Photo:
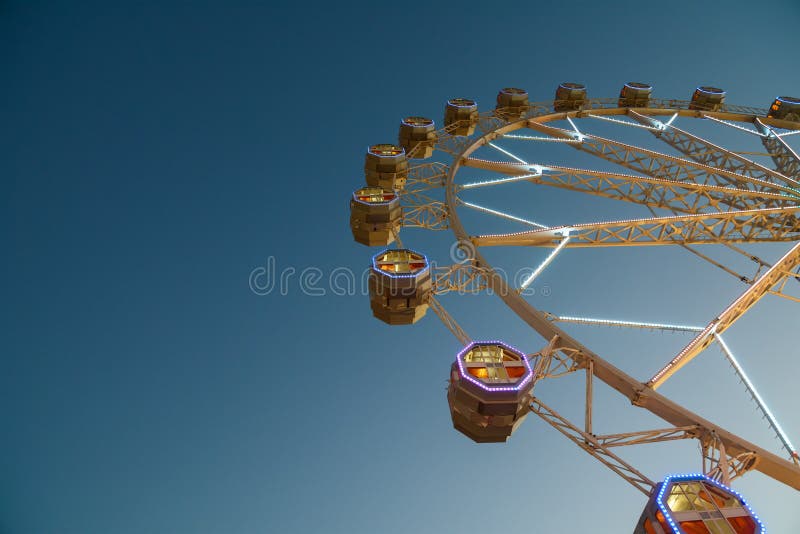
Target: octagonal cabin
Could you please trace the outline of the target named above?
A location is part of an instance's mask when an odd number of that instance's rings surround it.
[[[693,93],[689,107],[689,109],[695,110],[718,111],[724,103],[726,92],[722,89],[709,86],[700,86]]]
[[[747,504],[739,493],[701,474],[692,474],[668,477],[656,486],[634,530],[634,534],[764,534],[766,531],[763,525]]]
[[[618,107],[648,107],[653,87],[648,84],[637,82],[629,82],[624,84],[620,92]]]
[[[388,190],[377,187],[366,187],[354,191],[350,203],[350,225],[354,240],[368,246],[386,246],[395,241],[400,229],[402,221],[402,213],[399,197],[395,191]]]
[[[404,188],[408,173],[408,161],[403,147],[390,144],[377,144],[369,147],[365,157],[365,178],[367,185],[388,190],[400,190]]]
[[[800,98],[785,96],[778,96],[774,101],[769,110],[767,117],[798,122],[800,122]]]
[[[478,110],[477,103],[473,100],[461,98],[447,100],[444,113],[444,123],[446,128],[452,135],[463,136],[468,136],[473,134],[478,120]]]
[[[528,91],[520,88],[508,87],[500,90],[497,96],[496,102],[495,115],[503,118],[507,120],[522,118],[529,107]]]
[[[471,343],[460,352],[451,367],[451,373],[447,396],[454,428],[476,442],[505,442],[524,419],[529,411],[527,397],[533,386],[533,374],[529,363],[524,353],[499,341],[477,341]]]
[[[581,109],[587,101],[587,90],[585,85],[579,83],[569,82],[564,82],[559,85],[556,90],[554,102],[554,110],[559,112],[566,111],[572,111]]]
[[[430,264],[424,255],[408,249],[389,249],[373,256],[369,277],[369,291],[371,308],[374,316],[390,325],[411,324],[416,322],[424,316],[428,308],[428,299],[432,292],[432,282]]]
[[[408,156],[415,159],[422,159],[429,158],[432,154],[437,137],[435,129],[435,124],[433,120],[428,118],[414,116],[403,119],[400,124],[398,137],[400,146],[404,148]]]

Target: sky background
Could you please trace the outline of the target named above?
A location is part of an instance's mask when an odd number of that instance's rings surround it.
[[[426,115],[439,121],[447,98],[470,97],[488,110],[501,86],[524,87],[533,101],[550,99],[559,81],[581,81],[594,96],[616,96],[623,81],[647,81],[660,97],[687,98],[698,83],[724,87],[730,103],[767,107],[776,94],[800,94],[800,74],[795,66],[800,5],[792,1],[560,3],[361,3],[113,2],[49,3],[0,1],[0,149],[3,327],[0,331],[0,534],[251,533],[631,532],[646,501],[642,495],[532,415],[506,445],[475,445],[452,429],[445,394],[448,367],[459,345],[432,314],[413,327],[389,327],[372,318],[366,296],[333,294],[327,281],[337,267],[363,272],[372,251],[352,241],[348,227],[348,194],[363,182],[363,153],[369,144],[394,141],[400,117]],[[640,250],[622,254],[591,250],[560,261],[536,283],[532,304],[554,312],[704,325],[743,288],[736,280],[675,250]],[[797,304],[777,299],[762,303],[726,336],[790,435],[800,442],[797,402]],[[717,351],[710,350],[663,387],[663,393],[775,452],[777,445]],[[592,349],[644,381],[689,340],[679,335],[569,328]],[[446,306],[475,338],[501,338],[531,353],[545,344],[491,296],[445,297]],[[775,534],[799,531],[798,493],[755,472],[735,483]],[[653,478],[700,469],[694,441],[623,451],[623,455]],[[533,218],[555,223],[592,219],[582,198],[541,195],[505,197]],[[611,432],[666,426],[598,386],[596,429]],[[568,416],[581,415],[577,384],[569,378],[541,386],[541,397]],[[258,296],[248,287],[250,273],[271,263],[280,271],[295,268],[285,290]],[[404,232],[405,243],[446,263],[451,233]],[[299,273],[310,266],[322,270],[321,297],[301,291]],[[507,265],[535,264],[538,252],[511,251]],[[784,247],[764,247],[765,259],[775,259]],[[481,219],[466,217],[467,229],[480,228]]]

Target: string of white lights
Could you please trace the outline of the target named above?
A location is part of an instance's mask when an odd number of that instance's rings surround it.
[[[609,117],[604,116],[600,116],[589,114],[588,117],[591,118],[602,120],[609,122],[621,124],[627,126],[646,129],[652,131],[659,131],[663,129],[656,126],[649,126],[641,124]]]
[[[528,174],[482,181],[469,183],[461,185],[459,189],[469,189],[473,188],[491,186],[506,183],[529,180],[530,178],[539,177],[543,174],[540,172]]]
[[[549,227],[533,221],[512,215],[496,210],[465,201],[459,199],[460,204],[473,209],[518,222],[542,229],[545,229]]]
[[[519,291],[521,292],[527,288],[555,258],[558,254],[566,245],[570,241],[570,237],[567,233],[560,243],[521,285]]]
[[[539,136],[531,136],[515,134],[505,134],[503,137],[505,138],[548,142],[574,143],[578,143],[579,141],[575,139],[569,139],[549,137]]]
[[[705,118],[724,125],[747,132],[748,133],[761,137],[766,137],[766,135],[759,132],[725,120],[706,115],[702,116]]]
[[[758,392],[755,386],[729,347],[720,334],[712,333],[720,346],[724,355],[756,404],[767,420],[770,427],[774,431],[784,447],[792,457],[798,457],[798,452],[766,403]],[[699,332],[705,330],[705,327],[618,320],[612,320],[595,318],[557,315],[545,312],[550,321],[592,325],[625,327],[690,332]]]
[[[548,314],[552,321],[580,324],[606,326],[626,327],[657,330],[688,332],[699,332],[703,330],[703,327],[660,323],[655,323],[619,320],[612,320],[586,317],[564,316],[552,314]]]
[[[528,165],[528,162],[522,159],[510,152],[495,144],[489,141],[488,145],[490,146],[521,163]]]
[[[754,385],[728,346],[719,333],[714,335],[721,348],[724,355],[730,363],[752,397],[767,420],[771,428],[775,431],[783,445],[791,456],[796,457],[798,453],[765,402],[759,394]]]

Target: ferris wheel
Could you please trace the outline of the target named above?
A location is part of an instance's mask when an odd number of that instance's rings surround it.
[[[454,427],[476,442],[504,442],[532,412],[650,498],[634,533],[763,533],[763,526],[730,484],[752,469],[800,491],[800,455],[722,335],[765,296],[800,302],[800,158],[788,138],[800,132],[800,99],[780,95],[767,110],[726,104],[726,92],[716,87],[699,86],[687,101],[655,99],[649,84],[628,82],[614,99],[590,99],[584,84],[560,83],[553,100],[532,104],[522,88],[502,88],[493,109],[479,113],[476,101],[459,97],[446,102],[443,129],[426,117],[406,117],[400,124],[398,143],[369,146],[365,161],[366,185],[352,193],[350,224],[355,240],[369,246],[389,247],[371,257],[369,288],[372,313],[387,324],[413,324],[431,309],[464,346],[451,365],[447,397]],[[526,296],[527,290],[567,249],[658,246],[682,249],[741,282],[741,291],[707,323],[695,326],[560,315],[535,308]],[[684,408],[657,391],[668,379],[714,344],[719,347],[780,442],[784,452],[772,453]],[[562,329],[564,323],[686,332],[692,339],[651,377],[634,378],[582,344]],[[597,221],[548,224],[530,210],[521,213],[475,201],[473,193],[504,190],[517,182],[564,193],[619,201],[621,215]],[[473,340],[436,297],[450,292],[495,294],[544,340],[538,350],[521,350],[499,340]],[[618,447],[694,438],[700,443],[702,472],[654,481],[615,452]],[[666,421],[664,428],[601,435],[593,426],[593,383],[598,379],[639,407]],[[536,396],[536,383],[578,372],[585,373],[585,393],[574,402],[584,404],[584,421],[575,424]],[[423,252],[404,247],[400,233],[405,226],[454,232],[453,265],[434,265]],[[498,247],[523,247],[547,250],[542,259],[519,279],[511,280],[486,257]],[[727,149],[696,129],[735,132],[759,150]],[[762,243],[784,244],[777,258],[763,258],[744,247]],[[464,212],[483,215],[485,223],[466,230]],[[743,258],[753,267],[748,273],[725,259],[732,255]],[[597,134],[598,124],[614,134]],[[724,259],[712,252],[724,249]]]

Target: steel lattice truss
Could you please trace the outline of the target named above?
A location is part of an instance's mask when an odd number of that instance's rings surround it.
[[[727,483],[753,468],[800,491],[800,463],[796,452],[720,335],[768,294],[798,301],[787,289],[795,280],[800,281],[800,158],[783,137],[800,130],[800,123],[765,118],[766,109],[724,105],[716,111],[691,109],[689,101],[651,100],[647,108],[622,108],[616,99],[587,100],[581,109],[553,113],[551,102],[529,105],[524,111],[500,109],[478,115],[475,134],[466,137],[454,135],[458,122],[436,132],[435,149],[453,158],[451,163],[426,163],[411,167],[405,191],[401,191],[404,225],[453,231],[464,253],[463,262],[435,268],[433,294],[488,291],[494,293],[548,342],[544,348],[530,357],[536,380],[551,379],[581,371],[586,374],[584,398],[585,416],[582,426],[572,423],[535,396],[530,396],[530,410],[642,492],[650,493],[654,482],[611,450],[619,447],[686,439],[698,439],[705,474]],[[706,326],[688,326],[564,317],[537,310],[520,294],[564,248],[654,246],[683,247],[740,279],[746,288]],[[716,342],[783,443],[788,459],[767,451],[685,409],[656,391],[669,377]],[[649,208],[651,217],[554,226],[463,200],[460,196],[464,191],[514,182],[523,182],[627,202]],[[693,340],[649,380],[638,381],[588,349],[556,326],[561,322],[693,332]],[[666,428],[613,434],[596,434],[592,421],[593,380],[599,379],[627,398],[672,425]],[[565,145],[620,167],[620,172],[528,162],[503,147],[504,139]],[[482,257],[482,247],[525,246],[553,248],[547,259],[518,287],[513,287]],[[759,139],[775,168],[717,145],[675,125],[677,117],[705,120],[722,128],[735,128]],[[648,149],[581,131],[578,119],[610,122],[647,131],[679,155]],[[501,234],[467,234],[458,215],[459,209],[470,209],[521,225],[525,230]],[[692,247],[715,244],[748,256],[758,266],[754,276],[746,276]],[[742,250],[739,243],[790,243],[789,251],[772,264]],[[434,295],[429,306],[464,345],[471,339]],[[455,180],[462,166],[494,174],[490,179],[462,184]],[[428,196],[444,187],[444,201]],[[570,127],[553,126],[556,121],[566,121]],[[668,211],[670,215],[657,215],[655,210]],[[481,148],[481,157],[472,155]]]

